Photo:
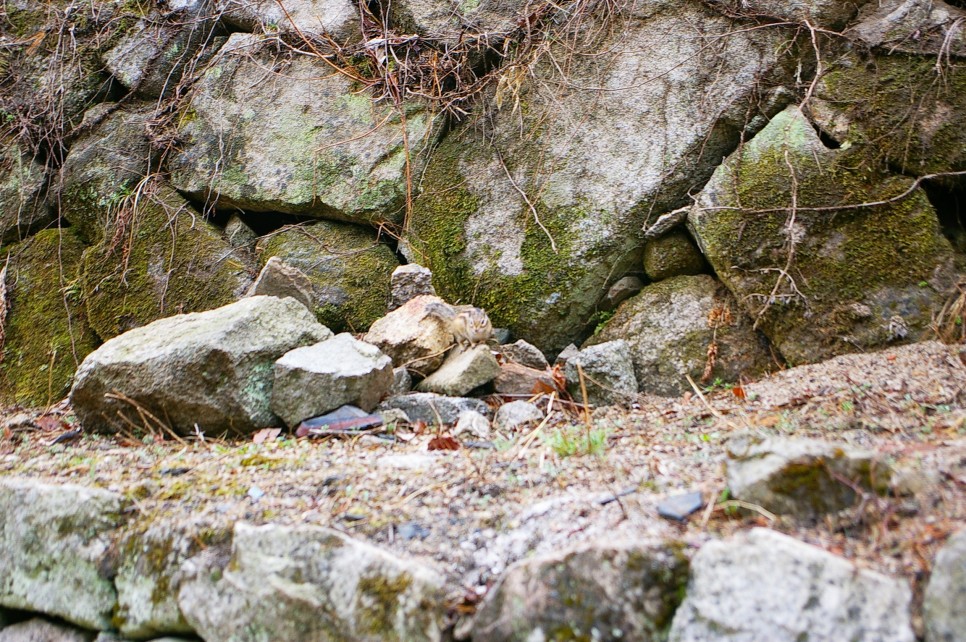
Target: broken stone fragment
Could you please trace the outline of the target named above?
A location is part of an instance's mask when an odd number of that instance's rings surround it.
[[[817,519],[828,513],[838,511],[854,505],[858,498],[855,487],[872,492],[883,489],[890,476],[890,467],[873,453],[841,444],[834,444],[819,440],[796,438],[767,438],[749,433],[742,433],[731,438],[728,442],[727,476],[729,489],[734,497],[780,515],[792,515],[801,519]]]
[[[452,344],[452,333],[444,320],[432,312],[433,304],[445,304],[439,297],[424,295],[413,299],[374,322],[365,336],[363,340],[378,347],[391,358],[395,367],[404,367],[425,377],[440,367],[443,361],[446,351]]]
[[[618,307],[622,302],[641,291],[645,284],[638,276],[625,276],[617,281],[610,287],[598,306],[601,311],[608,312],[612,311]]]
[[[563,552],[518,562],[509,568],[487,595],[476,616],[472,629],[473,642],[519,642],[572,639],[641,640],[659,639],[680,599],[680,587],[687,577],[687,562],[675,546],[661,544],[648,546],[636,543],[595,541]]]
[[[537,347],[526,341],[521,339],[511,344],[505,344],[500,346],[500,352],[506,360],[531,368],[539,370],[543,370],[548,369],[549,365],[545,356]]]
[[[307,418],[319,416],[346,404],[353,404],[368,412],[373,409],[388,392],[393,380],[391,359],[374,346],[354,338],[347,332],[324,341],[289,351],[275,362],[271,405],[273,410],[290,428]]]
[[[557,389],[557,385],[547,368],[539,370],[521,365],[517,363],[509,362],[500,366],[500,371],[494,381],[494,391],[502,395],[520,395],[529,396],[540,393],[547,393]]]
[[[479,387],[492,381],[501,371],[498,363],[487,345],[477,345],[468,349],[456,348],[451,350],[443,364],[433,373],[417,385],[416,389],[422,392],[432,392],[452,396],[462,396]]]
[[[274,296],[279,298],[290,297],[303,304],[310,312],[314,312],[316,306],[312,289],[312,284],[308,277],[299,269],[286,263],[280,257],[272,256],[265,264],[246,296],[262,295],[267,296]]]
[[[412,422],[424,422],[429,425],[447,424],[451,425],[456,423],[461,413],[468,410],[473,410],[485,416],[490,414],[489,408],[483,400],[461,397],[450,397],[433,393],[420,392],[391,397],[380,405],[381,409],[397,408],[405,412]]]
[[[564,369],[568,390],[575,400],[583,402],[583,389],[587,392],[587,403],[594,405],[616,405],[625,404],[637,396],[638,384],[634,371],[630,348],[627,342],[621,339],[589,346],[579,351],[578,355],[568,361]],[[580,375],[582,370],[583,376],[583,388]]]
[[[393,272],[390,281],[391,292],[389,310],[396,309],[417,296],[424,295],[436,296],[436,291],[432,284],[432,272],[427,268],[414,263],[398,266]]]
[[[758,528],[722,541],[714,541],[704,545],[691,562],[691,575],[685,599],[674,615],[669,638],[671,642],[739,641],[766,640],[777,642],[863,640],[882,642],[911,642],[915,640],[910,621],[911,592],[906,583],[859,567],[844,559],[771,530]]]
[[[544,419],[544,412],[534,404],[527,401],[517,400],[502,405],[495,413],[493,423],[495,430],[506,432],[511,432],[529,424],[534,424]]]

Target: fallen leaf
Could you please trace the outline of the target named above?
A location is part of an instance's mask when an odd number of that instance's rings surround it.
[[[43,415],[34,420],[34,424],[43,432],[49,432],[65,428],[70,428],[62,420],[59,416],[51,415]]]
[[[460,446],[459,442],[453,437],[446,435],[439,435],[430,440],[427,448],[429,451],[440,450],[458,450]]]
[[[254,433],[252,440],[254,444],[261,444],[267,441],[275,440],[281,432],[281,428],[265,428]]]
[[[739,385],[733,388],[732,391],[735,397],[741,400],[746,400],[746,394],[744,388]]]

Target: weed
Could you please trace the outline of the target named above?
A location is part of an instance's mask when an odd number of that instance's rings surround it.
[[[606,448],[608,431],[602,428],[595,428],[588,431],[582,427],[573,427],[569,428],[562,428],[550,434],[545,441],[559,457],[566,457],[584,455],[602,455]]]

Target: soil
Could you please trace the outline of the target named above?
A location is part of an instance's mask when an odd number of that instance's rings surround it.
[[[949,535],[966,525],[966,369],[962,347],[928,342],[791,369],[734,388],[718,386],[673,398],[642,397],[632,409],[601,408],[585,413],[577,404],[555,400],[548,421],[513,434],[497,435],[485,442],[458,435],[459,450],[428,450],[438,431],[437,427],[394,425],[390,432],[350,438],[299,439],[283,434],[233,442],[200,433],[188,439],[165,435],[71,435],[79,429],[66,402],[47,410],[6,409],[0,429],[0,473],[107,488],[131,498],[142,519],[158,516],[227,525],[237,520],[327,526],[437,566],[446,579],[454,617],[465,617],[499,574],[515,561],[599,537],[654,542],[678,539],[692,552],[705,541],[755,526],[769,526],[856,562],[860,566],[907,579],[914,588],[917,607],[937,549]],[[875,451],[886,457],[895,469],[888,495],[863,494],[855,507],[808,525],[732,500],[727,494],[725,441],[733,434],[750,430],[766,435],[818,438]],[[701,491],[706,505],[683,523],[660,518],[656,507],[663,499],[691,491]],[[546,395],[535,400],[544,408],[552,404]]]

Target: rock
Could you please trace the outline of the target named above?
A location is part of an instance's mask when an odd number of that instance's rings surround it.
[[[451,396],[463,396],[472,390],[492,381],[501,371],[496,359],[487,345],[476,345],[465,350],[458,348],[451,350],[443,364],[434,372],[416,386],[417,391],[430,392]]]
[[[625,276],[617,281],[608,289],[607,293],[601,301],[599,305],[600,310],[607,312],[612,311],[622,302],[641,291],[645,284],[641,279],[635,276]],[[646,255],[646,249],[649,245],[645,247],[645,257]]]
[[[410,263],[396,268],[393,272],[390,280],[391,292],[389,310],[396,309],[415,297],[422,295],[436,296],[436,292],[432,284],[432,273],[429,269],[414,263]]]
[[[110,578],[113,574],[112,534],[123,522],[122,513],[127,504],[119,495],[103,490],[70,484],[50,485],[26,478],[4,477],[0,483],[0,547],[4,554],[0,556],[0,606],[44,613],[90,629],[110,629],[117,598],[115,587]]]
[[[614,405],[625,404],[637,396],[638,384],[628,342],[621,340],[614,340],[585,347],[574,357],[568,360],[564,368],[568,389],[572,397],[580,403],[584,402],[578,366],[582,370],[587,397],[586,402],[595,405]]]
[[[844,147],[859,149],[870,160],[882,165],[886,164],[907,175],[918,175],[963,170],[966,166],[966,67],[962,63],[944,66],[943,82],[937,85],[936,56],[890,55],[899,42],[889,42],[886,51],[869,55],[848,52],[827,69],[816,88],[809,112],[819,127]],[[966,37],[957,29],[927,29],[921,34],[916,32],[915,20],[911,20],[896,37],[905,39],[911,48],[935,46],[946,41],[947,33],[966,52]],[[869,201],[883,200],[908,188],[908,184],[894,179],[888,192],[877,192],[874,176],[854,198]],[[903,200],[893,210],[903,205],[915,211],[924,208],[918,189],[911,198]],[[943,2],[915,2],[917,14]],[[904,8],[892,13],[904,23],[909,17]],[[839,164],[846,165],[857,152],[853,149],[851,154],[838,153],[845,158]],[[966,12],[957,9],[958,16],[966,16]],[[822,158],[822,166],[828,166],[828,160]],[[822,156],[833,156],[833,152],[827,151]]]
[[[257,234],[237,215],[232,215],[226,224],[224,232],[227,242],[234,248],[249,251],[254,251],[258,238]]]
[[[954,24],[956,20],[961,20],[966,14],[962,7],[938,0],[881,0],[875,3],[867,3],[857,22],[849,28],[849,37],[860,41],[865,45],[891,53],[896,51],[927,56],[966,56],[966,34]],[[898,86],[893,88],[904,92],[908,86]]]
[[[488,593],[476,616],[472,631],[473,642],[528,642],[536,640],[584,639],[589,640],[657,640],[667,626],[680,599],[680,588],[687,578],[687,561],[675,547],[664,545],[646,546],[639,543],[598,541],[562,552],[517,562],[510,567]]]
[[[504,358],[523,366],[539,370],[545,370],[549,368],[547,360],[543,353],[535,346],[521,339],[512,344],[500,345],[500,351]]]
[[[330,36],[340,43],[359,42],[362,36],[358,7],[349,0],[287,0],[284,6],[270,0],[215,0],[215,8],[227,23],[246,31],[273,33],[280,32],[302,38],[309,37]]]
[[[923,615],[926,642],[956,642],[966,630],[966,530],[960,530],[948,539],[937,555],[932,567],[932,573],[925,591],[923,606]]]
[[[315,303],[311,282],[302,271],[286,263],[277,256],[272,256],[267,261],[249,290],[246,296],[253,296],[260,295],[281,298],[290,297],[303,304],[309,311],[314,313]]]
[[[177,594],[182,578],[181,568],[184,562],[208,547],[230,539],[230,527],[205,520],[179,521],[156,517],[145,525],[128,532],[119,540],[120,560],[115,581],[118,594],[118,605],[113,624],[125,638],[141,640],[169,633],[192,634],[193,630],[184,618],[177,602]]]
[[[422,421],[429,425],[447,424],[451,425],[456,423],[461,413],[472,410],[484,415],[490,415],[489,407],[482,401],[478,399],[455,397],[448,397],[431,393],[414,393],[392,397],[386,400],[380,405],[381,410],[395,408],[404,411],[412,422]]]
[[[0,364],[0,403],[29,406],[49,406],[65,396],[69,390],[77,363],[76,358],[82,358],[95,349],[97,338],[89,326],[77,283],[80,276],[81,253],[84,246],[70,227],[42,231],[20,243],[4,246],[10,257],[5,276],[7,314],[1,322],[3,355]]]
[[[585,345],[621,339],[628,343],[628,356],[632,359],[639,391],[650,394],[674,396],[691,389],[685,376],[689,374],[694,382],[714,380],[737,381],[743,376],[754,377],[769,368],[772,362],[766,343],[752,328],[752,323],[739,308],[737,303],[724,287],[710,276],[698,275],[672,278],[646,287],[641,293],[622,304],[598,334],[590,338]],[[704,377],[708,363],[708,352],[712,344],[716,345],[716,357],[708,378]]]
[[[286,228],[263,239],[258,245],[261,261],[269,261],[276,256],[304,273],[310,282],[313,302],[311,308],[320,322],[335,331],[363,332],[375,321],[386,314],[390,289],[390,274],[399,264],[389,246],[379,242],[371,231],[355,225],[322,221],[316,223]]]
[[[685,231],[676,231],[652,240],[645,245],[643,263],[645,272],[652,281],[659,281],[676,276],[700,274],[706,270],[707,266],[702,255]]]
[[[453,436],[467,435],[482,440],[489,440],[492,435],[490,423],[486,416],[474,410],[469,410],[461,412],[452,432]]]
[[[131,403],[119,398],[105,398],[106,394],[121,394],[145,410],[166,421],[173,430],[183,434],[199,429],[216,435],[225,432],[244,434],[277,424],[279,420],[271,410],[272,364],[289,350],[331,337],[331,331],[316,322],[304,307],[292,298],[259,297],[246,298],[227,306],[205,312],[173,316],[131,331],[107,342],[86,358],[79,368],[71,394],[74,410],[86,430],[96,431],[117,429],[119,413],[124,413],[138,426],[141,422]]]
[[[393,381],[390,388],[389,394],[393,396],[406,394],[412,390],[413,383],[412,378],[407,368],[403,367],[393,368]]]
[[[139,20],[104,56],[105,68],[129,90],[145,98],[167,97],[177,88],[184,74],[203,67],[226,39],[215,14],[209,10],[206,3],[194,0],[168,15],[155,10]]]
[[[393,380],[391,359],[370,344],[355,339],[347,332],[319,343],[291,350],[275,362],[271,406],[273,411],[291,428],[303,420],[320,415],[346,404],[354,404],[367,412],[372,410],[389,391]]]
[[[561,19],[561,23],[579,24],[576,32],[557,31],[546,53],[511,85],[482,106],[481,126],[468,125],[449,132],[432,154],[421,180],[422,191],[414,200],[407,241],[433,272],[436,289],[445,300],[470,300],[488,311],[493,321],[552,355],[580,337],[613,275],[631,273],[641,262],[640,232],[649,211],[666,211],[683,205],[691,186],[709,178],[722,156],[732,151],[749,119],[748,100],[756,95],[766,118],[782,107],[768,89],[791,79],[794,62],[780,59],[792,34],[780,28],[735,30],[733,22],[697,2],[640,2],[600,23],[607,12],[590,12],[580,20]],[[707,96],[714,109],[695,109],[695,96]],[[716,73],[707,74],[709,50],[713,50]],[[585,87],[606,87],[606,100]],[[700,33],[700,38],[664,36],[677,33]],[[565,71],[550,61],[571,60]],[[662,123],[661,135],[650,135],[656,122]]]
[[[729,15],[755,19],[760,19],[765,16],[779,20],[803,23],[807,21],[814,27],[834,29],[843,27],[868,0],[796,0],[792,2],[785,0],[711,0],[712,4],[719,6]]]
[[[93,125],[88,134],[80,136],[71,147],[60,173],[60,181],[58,186],[60,211],[64,217],[88,243],[99,243],[106,238],[116,244],[115,233],[122,239],[136,217],[133,196],[144,178],[157,163],[157,152],[152,149],[147,130],[148,123],[154,116],[152,108],[127,109],[109,105],[104,108],[106,115],[101,117],[99,124]],[[98,118],[94,117],[88,122],[97,122]]]
[[[828,149],[797,107],[789,107],[720,166],[698,197],[687,222],[716,273],[785,358],[792,364],[811,363],[847,352],[862,351],[924,336],[951,280],[951,246],[942,235],[935,212],[921,189],[912,189],[912,179],[858,169],[868,156],[860,144],[846,149]],[[812,212],[806,208],[886,200],[911,189],[909,196],[885,207]],[[789,265],[788,206],[793,200],[799,208],[794,215],[793,254]],[[790,194],[789,163],[795,170],[797,195]],[[775,210],[749,216],[749,210]]]
[[[85,631],[51,622],[38,618],[28,620],[11,625],[0,630],[0,642],[91,642],[94,638],[94,634],[89,631]]]
[[[554,362],[554,367],[563,367],[573,358],[579,354],[579,348],[574,344],[569,344],[558,354]]]
[[[435,0],[398,0],[389,6],[389,19],[405,33],[414,33],[439,40],[449,46],[460,45],[474,47],[494,46],[518,27],[519,21],[529,15],[529,4],[516,0],[498,0],[482,3],[457,3]]]
[[[690,492],[669,497],[659,503],[657,507],[658,514],[662,517],[673,520],[682,522],[686,520],[688,516],[701,509],[704,504],[703,497],[701,492]]]
[[[416,175],[421,151],[432,142],[429,116],[424,107],[410,101],[401,105],[405,120],[391,103],[376,103],[368,93],[359,91],[345,75],[334,72],[315,56],[297,55],[286,59],[273,49],[276,36],[234,33],[194,86],[188,107],[191,118],[181,118],[178,136],[183,142],[169,160],[172,184],[182,192],[221,208],[238,208],[246,212],[279,212],[361,223],[402,222],[407,188],[407,169]],[[251,82],[262,76],[266,68],[279,75],[280,82]],[[359,10],[350,2],[344,3],[354,17]],[[278,4],[265,0],[266,7]]]
[[[245,640],[273,639],[282,640],[310,639],[324,641],[393,639],[417,641],[439,641],[443,623],[443,591],[437,570],[396,556],[373,546],[352,539],[332,529],[310,526],[252,526],[242,522],[236,524],[230,556],[202,555],[185,565],[190,577],[181,584],[178,601],[187,619],[202,638]]]
[[[47,174],[46,167],[28,153],[26,148],[14,138],[2,137],[0,141],[0,241],[8,243],[23,237],[48,223],[53,218],[46,197]]]
[[[103,341],[175,313],[203,311],[228,304],[242,296],[252,283],[249,267],[236,258],[236,253],[216,227],[206,221],[178,194],[165,184],[147,186],[138,197],[126,200],[112,225],[127,230],[118,243],[108,236],[84,253],[83,293],[91,326]]]
[[[883,490],[890,476],[889,465],[870,452],[862,451],[845,445],[828,443],[820,440],[797,438],[767,438],[748,433],[733,436],[728,442],[727,478],[729,488],[733,496],[743,501],[758,505],[773,513],[792,515],[802,519],[819,519],[825,514],[851,507],[858,498],[854,490],[845,480],[854,485],[872,491]]]
[[[394,366],[403,367],[425,376],[439,368],[443,361],[443,356],[452,343],[452,335],[444,322],[438,315],[431,313],[431,304],[444,304],[441,298],[428,296],[419,296],[374,322],[365,336],[363,340],[378,347],[392,358]]]
[[[671,642],[736,641],[767,640],[777,642],[792,642],[805,639],[817,642],[837,642],[843,640],[874,640],[878,642],[910,642],[914,640],[909,613],[911,593],[906,583],[858,567],[846,560],[773,531],[757,528],[729,539],[705,544],[691,562],[691,576],[685,599],[674,615],[669,638]]]
[[[509,362],[499,366],[500,370],[494,381],[494,391],[502,395],[517,395],[530,396],[534,394],[550,392],[557,389],[557,385],[548,369],[539,370],[521,365],[517,363]]]
[[[504,404],[498,408],[494,416],[493,425],[496,430],[504,432],[512,432],[527,424],[542,421],[544,418],[544,413],[534,404],[527,401],[518,400]]]

